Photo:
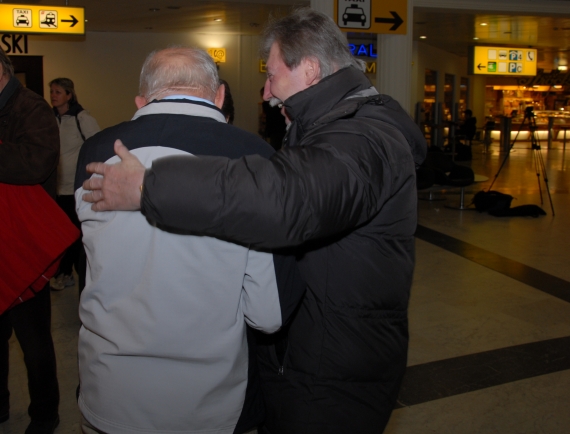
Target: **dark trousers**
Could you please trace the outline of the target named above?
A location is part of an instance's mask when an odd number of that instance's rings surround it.
[[[8,341],[14,331],[24,354],[24,360],[28,375],[28,387],[30,398],[28,413],[31,419],[41,421],[55,420],[58,416],[59,392],[56,369],[55,353],[51,333],[51,304],[49,284],[32,298],[20,304],[0,315],[0,416],[8,413],[9,407],[8,377],[9,369],[9,345]]]
[[[85,285],[86,261],[86,257],[82,241],[82,237],[81,237],[71,245],[66,251],[60,263],[59,272],[71,276],[74,265],[79,278],[79,289],[82,290]],[[66,214],[74,225],[81,230],[81,225],[78,219],[75,207],[76,206],[75,197],[72,195],[60,195],[62,196],[57,196],[56,201],[60,207]]]

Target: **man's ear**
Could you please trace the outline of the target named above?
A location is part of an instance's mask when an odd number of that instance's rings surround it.
[[[320,64],[316,57],[307,57],[302,60],[302,64],[304,69],[305,84],[308,86],[311,86],[317,83],[320,79]]]
[[[143,107],[147,104],[147,100],[143,97],[139,95],[138,94],[135,98],[135,104],[137,108],[137,109],[141,109]]]
[[[218,88],[214,101],[215,106],[219,108],[220,109],[222,108],[225,96],[225,85],[221,84]]]

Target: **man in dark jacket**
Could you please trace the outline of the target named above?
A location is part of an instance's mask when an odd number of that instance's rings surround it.
[[[50,107],[42,97],[23,87],[15,76],[11,62],[4,52],[0,49],[0,182],[15,185],[31,185],[40,184],[55,200],[56,186],[56,171],[59,154],[59,133],[57,124]],[[24,359],[28,374],[28,387],[31,401],[28,411],[32,421],[24,433],[29,434],[53,433],[59,422],[58,412],[59,396],[55,355],[51,333],[51,309],[49,281],[46,286],[32,298],[14,307],[0,315],[0,423],[9,420],[8,362],[9,339],[14,329],[24,355]],[[7,246],[7,248],[18,248],[18,246]]]
[[[141,210],[148,218],[166,225],[267,248],[295,246],[302,276],[307,283],[307,293],[288,330],[288,335],[260,355],[268,409],[266,428],[271,434],[334,433],[379,434],[384,428],[394,406],[406,362],[408,339],[407,309],[414,265],[414,233],[416,226],[416,192],[415,167],[423,162],[427,146],[418,128],[395,100],[377,93],[349,53],[344,37],[330,18],[307,8],[268,24],[263,40],[262,53],[267,60],[266,98],[278,98],[290,123],[283,149],[267,161],[253,155],[236,160],[217,158],[168,158],[157,160],[147,172],[123,147],[116,149],[123,162],[115,166],[92,164],[88,169],[105,176],[85,183],[94,210],[121,209]]]

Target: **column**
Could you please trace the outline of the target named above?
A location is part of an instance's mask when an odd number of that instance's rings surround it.
[[[412,0],[407,0],[407,15],[406,19],[407,31],[406,35],[377,34],[377,69],[376,88],[381,93],[389,95],[398,101],[403,108],[410,114],[413,115],[412,89],[412,56],[413,34],[413,4]]]

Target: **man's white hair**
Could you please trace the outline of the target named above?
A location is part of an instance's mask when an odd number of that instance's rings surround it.
[[[139,94],[148,101],[159,99],[172,94],[188,94],[206,99],[213,102],[219,85],[219,79],[216,65],[210,55],[203,50],[192,47],[175,46],[160,50],[154,51],[148,55],[143,65],[140,77]]]

